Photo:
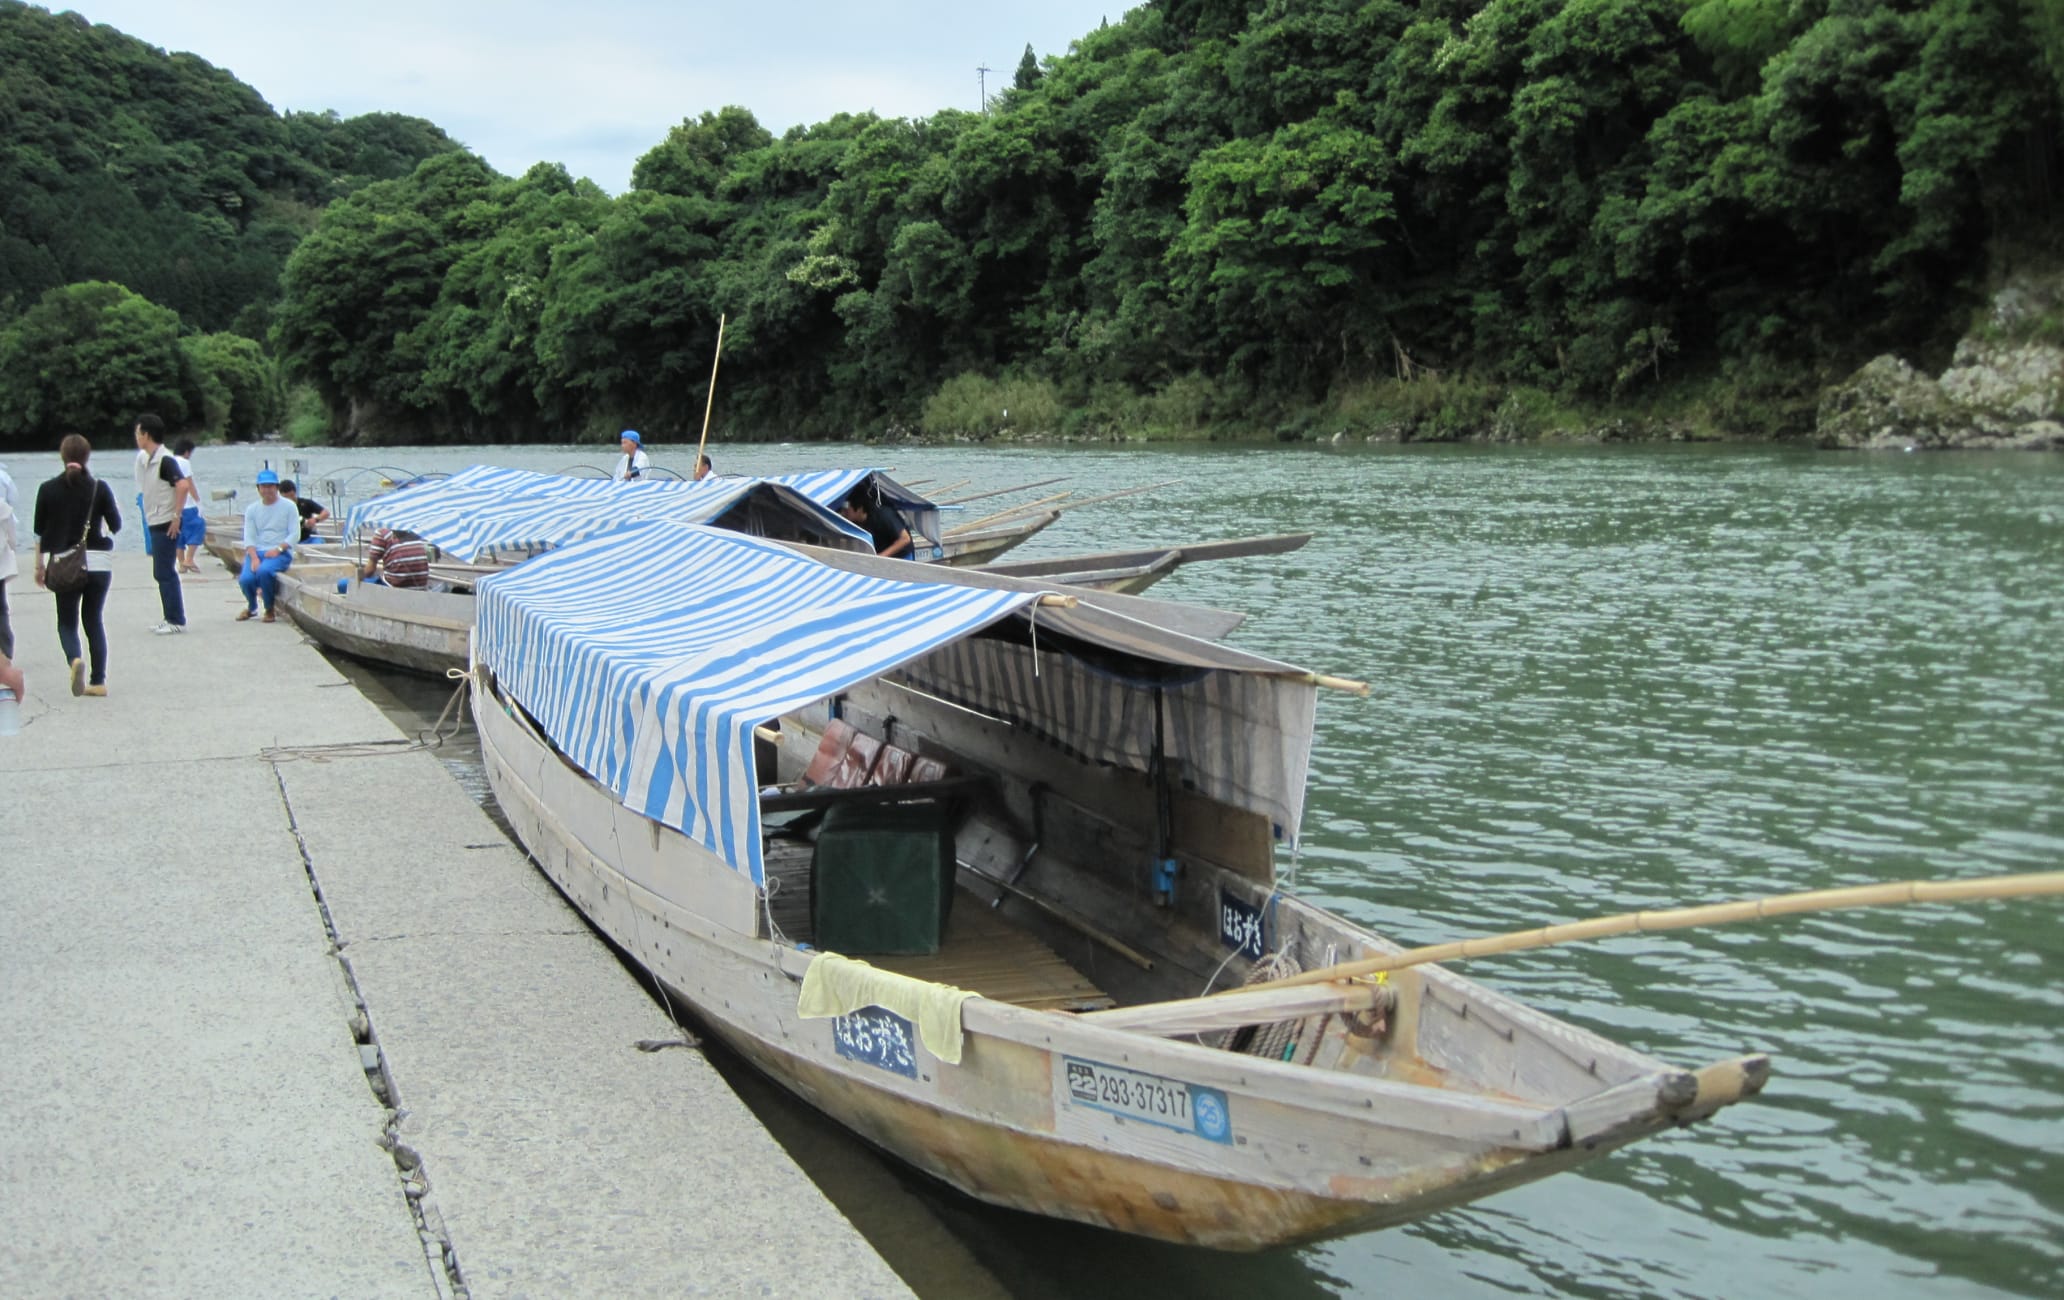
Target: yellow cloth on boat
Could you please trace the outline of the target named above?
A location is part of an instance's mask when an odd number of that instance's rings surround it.
[[[961,1006],[974,992],[878,969],[863,961],[829,953],[819,953],[807,969],[799,996],[798,1014],[805,1019],[838,1017],[871,1006],[880,1006],[914,1023],[926,1048],[942,1062],[958,1065],[962,1054]]]

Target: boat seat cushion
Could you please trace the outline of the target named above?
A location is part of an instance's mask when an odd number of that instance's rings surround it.
[[[915,756],[893,744],[884,744],[873,770],[867,778],[867,784],[878,786],[903,784],[910,779],[910,772]]]
[[[821,786],[829,783],[830,777],[844,755],[855,730],[842,720],[832,719],[826,726],[817,749],[808,764],[802,778],[803,784]]]
[[[803,778],[803,785],[843,789],[858,788],[866,784],[882,749],[881,741],[856,730],[843,720],[833,719],[827,725],[819,746],[806,768]]]

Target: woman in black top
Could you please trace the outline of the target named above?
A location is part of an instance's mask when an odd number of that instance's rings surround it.
[[[86,534],[88,581],[84,590],[56,594],[58,635],[70,667],[73,693],[105,697],[107,648],[102,615],[111,581],[113,534],[120,531],[122,521],[111,490],[85,469],[92,450],[85,438],[75,434],[64,437],[60,449],[65,471],[39,486],[32,523],[37,539],[34,576],[38,586],[44,586],[46,559],[80,544],[81,534]],[[90,685],[81,658],[79,630],[82,619],[91,657]]]

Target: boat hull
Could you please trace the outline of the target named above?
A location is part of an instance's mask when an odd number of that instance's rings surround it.
[[[1048,510],[1022,520],[955,532],[949,530],[941,540],[941,552],[934,562],[957,567],[968,567],[986,564],[1024,542],[1056,521],[1061,516],[1058,510]]]
[[[294,624],[325,648],[369,661],[438,677],[466,666],[474,598],[440,593],[396,590],[353,582],[340,594],[335,585],[349,570],[335,566],[298,573],[291,568],[279,578],[278,606]]]
[[[957,1066],[912,1043],[907,1075],[842,1052],[834,1021],[799,1016],[798,985],[815,955],[759,936],[760,900],[750,884],[685,836],[629,811],[545,745],[518,714],[482,686],[475,668],[474,701],[489,782],[518,837],[564,895],[732,1047],[778,1082],[866,1140],[968,1194],[995,1204],[1185,1244],[1250,1252],[1400,1223],[1579,1163],[1670,1122],[1651,1107],[1588,1130],[1577,1142],[1563,1110],[1347,1074],[1333,1074],[1098,1026],[1084,1018],[977,998],[964,1004],[965,1046]],[[1146,1121],[1082,1101],[1077,1070],[1117,1071],[1217,1100],[1223,1133]]]

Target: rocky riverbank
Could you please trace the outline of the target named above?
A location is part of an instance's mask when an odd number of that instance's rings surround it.
[[[1842,449],[1973,449],[2064,450],[2064,349],[2056,341],[2064,314],[2064,275],[2016,277],[1994,296],[1986,319],[1959,342],[1949,367],[1935,377],[1892,355],[1880,355],[1822,395],[1815,436],[1821,446]]]

